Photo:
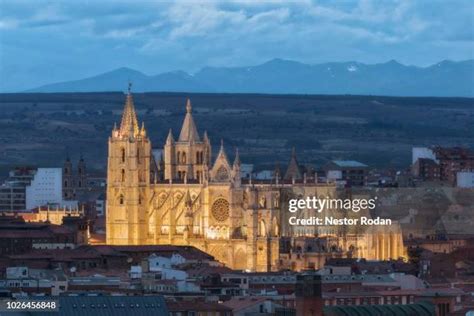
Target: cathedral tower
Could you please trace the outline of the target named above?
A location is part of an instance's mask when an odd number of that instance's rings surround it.
[[[164,161],[165,169],[164,178],[167,180],[172,179],[185,180],[193,180],[202,181],[206,175],[204,174],[208,167],[211,159],[210,154],[205,154],[211,152],[210,142],[206,132],[202,140],[199,135],[192,115],[192,107],[191,102],[188,98],[186,106],[186,113],[179,137],[176,142],[170,129],[164,148]]]
[[[129,88],[120,127],[114,127],[109,141],[107,195],[107,225],[106,229],[107,235],[107,244],[120,245],[137,245],[146,244],[148,236],[147,215],[147,202],[149,197],[151,144],[147,136],[144,125],[139,129],[132,96]]]
[[[68,155],[65,162],[64,163],[62,171],[63,191],[63,198],[66,200],[70,200],[74,198],[74,180],[72,168],[72,163],[70,159],[69,155]]]

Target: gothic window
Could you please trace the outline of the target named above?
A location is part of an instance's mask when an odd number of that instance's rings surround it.
[[[125,171],[123,168],[121,171],[121,181],[124,182],[125,182]]]
[[[215,219],[220,222],[227,220],[229,216],[229,202],[223,198],[219,198],[214,202],[212,206],[211,211],[212,214]]]
[[[138,204],[142,205],[140,204],[142,204],[142,199],[141,195],[139,195]]]
[[[260,220],[258,227],[258,236],[262,237],[266,236],[266,226],[264,220]]]
[[[82,169],[83,168],[79,167],[78,172],[80,174],[82,174]]]
[[[186,164],[186,154],[184,151],[182,154],[182,163],[185,164]]]
[[[217,171],[216,176],[216,180],[219,181],[227,181],[229,179],[229,175],[227,169],[223,166],[221,166]]]
[[[122,162],[125,162],[125,149],[123,148],[121,148],[121,158]]]
[[[64,171],[65,174],[68,174],[69,173],[69,169],[67,168],[65,168]]]
[[[259,205],[261,209],[262,208],[265,209],[266,207],[266,198],[265,196],[261,196],[259,201]]]
[[[137,162],[140,163],[140,150],[141,149],[137,148]]]
[[[124,204],[124,196],[121,194],[119,197],[119,204],[122,205]]]
[[[82,187],[82,181],[79,180],[78,183],[78,187]]]
[[[68,182],[66,179],[64,182],[64,187],[68,187]]]
[[[178,151],[177,156],[177,162],[180,163],[181,163],[181,153],[182,152]]]
[[[196,152],[196,164],[200,164],[201,162],[200,161],[200,157],[199,152]]]
[[[203,154],[202,150],[200,153],[199,151],[200,160],[201,164],[204,163]]]

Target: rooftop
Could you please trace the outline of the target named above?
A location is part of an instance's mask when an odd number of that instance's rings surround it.
[[[351,160],[333,160],[333,162],[337,165],[341,167],[368,167],[367,165],[357,161]]]

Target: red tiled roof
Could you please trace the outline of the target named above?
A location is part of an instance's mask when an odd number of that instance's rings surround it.
[[[33,250],[24,254],[12,255],[9,256],[10,259],[33,260],[40,259],[48,259],[52,261],[73,261],[77,259],[95,259],[100,258],[100,254],[96,252],[90,251],[85,251],[78,249],[39,249],[37,250]]]
[[[200,266],[194,266],[188,269],[186,269],[186,271],[190,277],[195,277],[199,276],[204,277],[208,276],[212,274],[218,274],[231,273],[236,272],[228,267],[220,266],[198,265]]]

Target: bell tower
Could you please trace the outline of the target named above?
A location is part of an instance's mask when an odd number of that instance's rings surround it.
[[[210,158],[211,148],[210,141],[205,131],[204,135],[202,140],[199,134],[193,118],[191,101],[188,99],[186,105],[186,113],[178,139],[175,140],[171,130],[169,131],[164,148],[164,159],[165,171],[164,176],[165,180],[172,180],[176,179],[181,180],[190,180],[203,181],[205,177],[205,173],[211,162]]]
[[[147,243],[148,233],[148,227],[146,209],[150,186],[150,165],[151,145],[146,133],[144,124],[139,128],[133,101],[129,86],[121,123],[119,129],[115,126],[109,139],[107,191],[106,230],[106,238],[107,244],[116,245],[141,245]]]

